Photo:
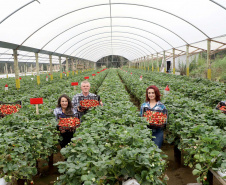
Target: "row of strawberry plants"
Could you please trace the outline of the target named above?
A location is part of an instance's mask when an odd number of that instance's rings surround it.
[[[104,107],[97,107],[91,110],[84,116],[84,120],[80,128],[76,131],[75,136],[67,147],[61,150],[61,152],[68,161],[62,162],[58,162],[57,165],[61,174],[57,185],[68,184],[80,185],[83,181],[85,185],[98,184],[114,184],[127,178],[130,177],[136,178],[141,185],[150,184],[165,184],[162,179],[166,165],[166,161],[161,157],[167,157],[160,154],[161,150],[151,141],[151,130],[146,127],[147,124],[145,120],[140,118],[137,112],[137,108],[130,102],[129,97],[115,70],[111,70],[103,83],[99,89],[98,93],[104,103]]]
[[[226,125],[225,120],[226,116],[219,111],[207,106],[203,104],[198,101],[196,101],[185,96],[181,93],[173,90],[170,91],[170,96],[167,98],[172,97],[173,99],[170,103],[171,109],[171,113],[174,114],[181,112],[184,116],[192,114],[194,118],[195,117],[199,117],[198,121],[203,122],[207,122],[208,124],[209,125],[214,126],[218,126],[218,127],[223,129]],[[129,81],[126,83],[130,84],[128,87],[131,93],[137,97],[141,102],[143,102],[145,98],[145,90],[142,85],[145,84],[148,86],[151,85],[156,85],[161,88],[161,92],[164,92],[165,86],[163,86],[157,82],[155,81],[150,81],[150,79],[143,79],[141,83],[138,79],[142,73],[143,75],[142,71],[137,71],[132,73],[131,77],[130,72],[126,73]],[[161,79],[161,76],[158,77]],[[157,75],[155,78],[157,79]]]
[[[71,73],[68,77],[63,75],[61,80],[60,78],[60,74],[58,73],[53,73],[53,80],[50,80],[46,81],[46,76],[50,76],[47,74],[41,74],[40,77],[40,81],[41,81],[40,85],[37,85],[36,78],[37,77],[32,75],[28,76],[25,76],[21,77],[20,84],[20,89],[16,90],[15,83],[15,78],[9,78],[1,79],[0,82],[1,93],[0,96],[0,100],[5,102],[10,101],[17,100],[22,98],[23,99],[24,98],[23,94],[31,94],[31,96],[41,97],[43,96],[47,96],[52,93],[48,91],[50,91],[54,92],[54,89],[52,88],[52,84],[59,84],[58,90],[60,87],[62,92],[62,87],[59,85],[68,82],[66,85],[68,88],[71,84],[71,82],[78,81],[82,81],[84,78],[84,76],[88,76],[92,74],[97,72],[97,69],[96,71],[86,72],[81,73],[77,74],[74,74],[74,77]],[[9,90],[5,92],[5,84],[7,84],[9,89]]]
[[[1,134],[0,144],[1,148],[0,153],[0,177],[4,177],[9,182],[12,178],[17,179],[27,179],[31,180],[33,176],[37,174],[36,163],[37,159],[47,159],[56,149],[59,137],[56,128],[56,124],[57,124],[53,115],[53,109],[55,108],[58,97],[63,93],[67,93],[71,98],[75,93],[70,84],[71,80],[82,81],[85,75],[83,74],[73,78],[75,79],[70,78],[62,80],[61,83],[57,82],[49,82],[44,86],[37,88],[31,92],[27,92],[23,89],[29,89],[29,86],[33,85],[31,81],[25,85],[26,86],[19,91],[15,89],[10,91],[8,96],[2,97],[2,101],[6,102],[20,99],[22,102],[22,109],[17,113],[7,116],[0,120],[0,136]],[[39,107],[39,115],[35,115],[35,107],[29,104],[29,97],[44,97],[44,104]],[[99,74],[97,77],[90,79],[90,83],[92,83],[92,92],[94,92],[101,84],[107,73],[106,71]],[[85,74],[91,76],[92,72],[90,72]],[[24,77],[26,78],[31,79],[28,77]]]
[[[190,99],[181,95],[181,93],[171,92],[170,95],[163,97],[162,101],[166,106],[169,112],[169,123],[168,128],[170,133],[167,137],[168,142],[172,143],[177,144],[180,150],[184,152],[184,159],[185,165],[188,165],[190,167],[194,167],[193,174],[195,175],[199,175],[198,181],[203,181],[204,183],[208,183],[204,180],[206,179],[207,171],[211,168],[216,169],[225,169],[226,163],[226,144],[225,123],[222,121],[225,120],[225,115],[221,114],[215,110],[207,109],[199,109],[198,105]],[[145,89],[150,85],[154,85],[158,86],[163,95],[164,89],[160,84],[145,79],[141,81],[138,80],[138,76],[133,73],[131,77],[130,72],[126,73],[125,71],[119,70],[118,72],[130,91],[142,102],[144,101],[145,97]],[[216,126],[215,119],[207,115],[208,113],[217,114],[222,122],[223,126],[221,130]],[[158,77],[161,78],[161,75]]]
[[[172,74],[168,74],[156,72],[146,72],[142,70],[137,70],[142,73],[144,79],[150,79],[154,81],[163,86],[170,85],[170,89],[177,91],[184,94],[184,95],[193,99],[201,102],[205,105],[209,106],[213,108],[217,105],[217,103],[224,99],[225,99],[225,95],[226,85],[222,83],[209,81],[209,83],[206,82],[206,80],[195,79],[184,76],[177,76]],[[131,69],[129,70],[133,72],[138,71],[135,69]]]

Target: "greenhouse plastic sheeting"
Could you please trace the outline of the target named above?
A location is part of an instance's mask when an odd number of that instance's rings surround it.
[[[120,55],[132,60],[145,56],[158,53],[165,51],[170,51],[174,48],[185,51],[188,44],[207,50],[207,39],[213,39],[226,44],[226,0],[169,0],[132,0],[64,0],[19,0],[21,1],[9,0],[6,1],[0,0],[0,60],[11,60],[7,54],[12,55],[12,50],[4,47],[4,43],[12,43],[18,45],[16,49],[20,50],[21,46],[25,46],[58,53],[94,61],[108,55]],[[24,52],[24,62],[35,55],[27,52]],[[215,49],[221,46],[220,43],[215,43],[211,42],[211,49]],[[195,51],[197,48],[190,48],[190,52]],[[224,45],[221,49],[225,48]]]

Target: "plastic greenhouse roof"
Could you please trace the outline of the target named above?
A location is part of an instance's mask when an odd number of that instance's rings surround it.
[[[226,7],[226,0],[131,0],[37,0],[22,0],[18,1],[12,0],[0,0],[0,61],[13,61],[12,49],[18,49],[19,57],[19,62],[35,61],[34,52],[40,53],[40,60],[48,62],[48,54],[54,54],[53,63],[58,63],[58,56],[67,57],[75,57],[75,59],[83,59],[95,62],[104,56],[113,55],[120,55],[132,61],[145,56],[159,53],[161,57],[164,50],[169,56],[173,48],[176,48],[176,55],[186,50],[186,45],[190,44],[189,52],[202,51],[207,49],[207,39],[212,39],[211,46],[211,50],[222,49],[226,49]]]

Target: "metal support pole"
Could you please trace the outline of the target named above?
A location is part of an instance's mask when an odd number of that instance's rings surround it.
[[[211,79],[211,62],[210,58],[211,54],[210,56],[211,49],[210,51],[211,47],[211,40],[208,39],[207,42],[207,64],[208,68],[207,73],[207,77],[210,81]]]
[[[175,48],[173,48],[173,74],[175,74]]]
[[[14,59],[14,67],[15,73],[16,87],[18,90],[20,88],[20,84],[19,73],[18,65],[18,61],[17,54],[18,56],[17,52],[18,51],[14,49],[13,51]]]
[[[40,79],[39,68],[38,57],[38,53],[35,53],[36,61],[36,68],[37,80],[37,84],[40,85]],[[42,65],[43,67],[43,64]]]
[[[189,76],[189,45],[187,45],[186,48],[186,66],[187,70],[186,75]]]

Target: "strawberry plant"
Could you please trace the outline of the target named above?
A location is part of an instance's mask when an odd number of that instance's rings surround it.
[[[4,102],[13,102],[17,100],[21,100],[23,105],[23,109],[20,109],[20,111],[0,119],[0,137],[1,135],[0,144],[1,149],[0,152],[0,178],[4,177],[8,183],[13,179],[23,179],[31,181],[33,177],[37,174],[36,164],[39,159],[48,160],[48,156],[52,155],[56,151],[59,137],[58,132],[56,129],[57,123],[53,114],[53,110],[56,106],[57,100],[62,93],[67,93],[71,98],[75,93],[71,88],[70,83],[75,77],[71,77],[45,82],[45,75],[41,75],[42,82],[39,86],[31,80],[29,76],[24,77],[21,81],[21,89],[16,90],[14,86],[15,82],[15,78],[4,79],[0,81],[1,84],[7,82],[9,85],[9,91],[6,93],[2,91],[0,95],[0,100]],[[89,80],[93,87],[91,92],[95,92],[104,79],[108,71],[100,73],[96,78]],[[36,115],[35,106],[30,105],[29,98],[35,98],[38,97],[44,97],[44,103],[39,108],[39,115]],[[83,81],[83,74],[76,76],[76,81]],[[59,73],[53,75],[55,76],[59,75]],[[88,75],[91,71],[86,73]]]
[[[161,86],[165,87],[166,85],[170,85],[170,89],[181,93],[184,95],[197,101],[197,100],[201,102],[205,105],[209,106],[213,108],[217,105],[218,102],[224,99],[225,99],[225,95],[224,90],[225,92],[226,88],[225,84],[217,82],[214,82],[206,79],[202,79],[190,78],[186,76],[177,76],[172,74],[168,74],[156,72],[148,72],[142,71],[142,73],[143,79],[150,80],[150,79]],[[137,69],[129,69],[135,76]],[[140,72],[137,76],[137,78],[140,74]]]
[[[194,169],[193,174],[200,177],[196,180],[199,182],[207,183],[205,179],[208,170],[211,168],[215,170],[220,170],[225,169],[225,155],[226,151],[225,126],[225,115],[214,109],[203,104],[198,101],[193,100],[185,96],[181,93],[176,91],[171,90],[170,95],[163,97],[162,101],[166,106],[169,112],[169,123],[168,127],[169,133],[167,137],[168,142],[176,144],[180,150],[184,153],[184,158],[185,164]],[[159,87],[161,92],[163,92],[165,86],[161,88],[161,84],[156,83],[158,78],[161,83],[162,75],[157,73],[155,75],[156,82],[150,82],[150,80],[145,78],[141,81],[137,80],[141,74],[144,76],[142,72],[138,70],[136,71],[133,70],[133,76],[129,75],[122,70],[118,70],[119,73],[122,79],[126,84],[128,89],[134,92],[133,93],[141,102],[144,101],[145,95],[145,88],[152,84],[154,84]]]
[[[84,184],[114,184],[130,177],[136,178],[141,184],[165,184],[163,178],[166,162],[162,157],[166,157],[160,153],[161,151],[151,140],[151,130],[146,127],[147,124],[144,118],[140,118],[136,107],[130,102],[129,97],[115,70],[111,70],[103,83],[97,92],[101,97],[104,103],[103,107],[100,106],[90,110],[84,117],[84,120],[78,129],[75,137],[67,147],[61,150],[61,152],[68,160],[64,162],[58,162],[57,165],[61,174],[59,181],[55,184],[80,184],[84,181]]]

